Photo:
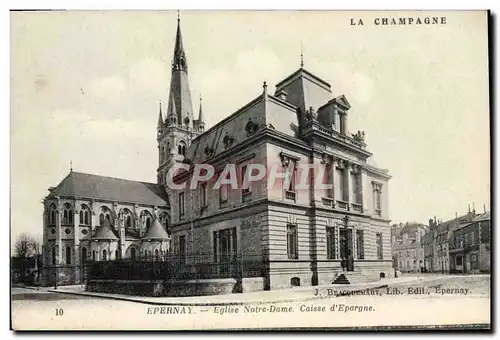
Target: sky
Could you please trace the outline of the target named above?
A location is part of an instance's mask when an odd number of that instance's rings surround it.
[[[376,164],[389,170],[392,177],[389,183],[389,212],[393,222],[415,221],[425,223],[433,215],[445,220],[467,211],[468,205],[474,203],[477,211],[490,208],[490,158],[487,33],[485,12],[406,12],[288,11],[250,12],[182,11],[181,23],[194,108],[197,113],[201,94],[207,129],[261,93],[264,80],[274,92],[274,85],[299,68],[302,44],[305,69],[329,82],[334,96],[344,94],[351,104],[348,123],[350,131],[365,130],[368,147]],[[12,240],[24,231],[42,239],[42,201],[50,186],[55,186],[69,173],[71,162],[74,171],[152,182],[156,181],[157,156],[156,129],[159,102],[167,103],[176,26],[177,13],[172,11],[72,11],[68,12],[11,12],[10,126],[11,132],[11,221]],[[446,25],[375,26],[373,20],[380,17],[422,17],[446,15]],[[363,20],[364,26],[350,26],[351,18]]]

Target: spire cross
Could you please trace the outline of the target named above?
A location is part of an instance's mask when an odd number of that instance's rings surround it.
[[[180,20],[180,12],[181,11],[177,10],[177,17],[178,23]]]
[[[70,172],[74,171],[73,170],[72,164],[72,160],[70,160]]]

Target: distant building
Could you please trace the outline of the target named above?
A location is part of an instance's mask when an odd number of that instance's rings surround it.
[[[470,211],[466,214],[446,221],[436,220],[436,218],[429,220],[429,228],[427,233],[422,237],[421,241],[424,252],[424,271],[429,272],[435,272],[448,273],[451,271],[450,248],[449,250],[450,241],[453,236],[453,231],[461,228],[471,223],[476,216],[475,211]]]
[[[427,226],[419,223],[412,222],[412,223],[401,224],[403,223],[393,225],[391,229],[392,237],[392,249],[395,268],[402,272],[419,272],[423,270],[424,266],[424,252],[423,245],[421,241],[427,230]]]
[[[471,273],[490,272],[491,242],[491,221],[490,212],[486,212],[478,216],[471,221],[464,222],[452,229],[449,242],[450,264],[450,272],[457,273]]]

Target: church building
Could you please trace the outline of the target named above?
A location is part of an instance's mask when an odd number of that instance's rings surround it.
[[[257,91],[259,95],[215,125],[205,130],[204,115],[201,104],[195,115],[188,80],[188,59],[183,45],[180,23],[178,19],[169,97],[165,113],[160,106],[157,127],[158,156],[157,183],[146,183],[72,172],[45,197],[44,230],[44,260],[46,264],[63,266],[81,263],[82,259],[102,260],[183,257],[187,266],[200,261],[216,265],[232,257],[259,259],[262,266],[262,283],[256,289],[276,289],[300,285],[305,286],[331,283],[340,278],[349,282],[393,276],[388,203],[388,171],[374,165],[366,144],[364,132],[349,133],[348,124],[350,103],[342,93],[332,93],[331,84],[305,69],[303,63],[275,86],[275,91],[271,92],[266,83]],[[277,181],[271,185],[265,180],[253,182],[246,188],[233,188],[227,185],[214,189],[214,184],[227,164],[234,164],[241,181],[251,164],[260,164],[268,168],[277,167],[291,179],[288,183]],[[177,189],[167,184],[172,166],[180,164],[190,164],[190,170],[176,173],[175,182],[190,182],[195,164],[209,164],[215,168],[215,176],[194,189]],[[302,167],[308,164],[314,167],[306,189],[301,188],[299,180]],[[325,189],[312,179],[320,173],[322,184],[329,184],[332,188]],[[79,281],[77,270],[69,280]]]

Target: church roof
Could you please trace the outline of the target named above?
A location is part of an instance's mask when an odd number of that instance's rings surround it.
[[[91,239],[104,240],[118,240],[118,237],[114,231],[108,219],[105,219],[105,220],[102,225],[96,232],[93,238]]]
[[[55,189],[51,191],[51,196],[79,197],[84,198],[142,204],[161,206],[169,206],[168,196],[163,186],[157,184],[96,175],[71,171]]]
[[[158,219],[155,219],[152,225],[147,231],[143,238],[144,239],[161,240],[165,240],[170,238],[167,232],[163,226],[161,224]]]

